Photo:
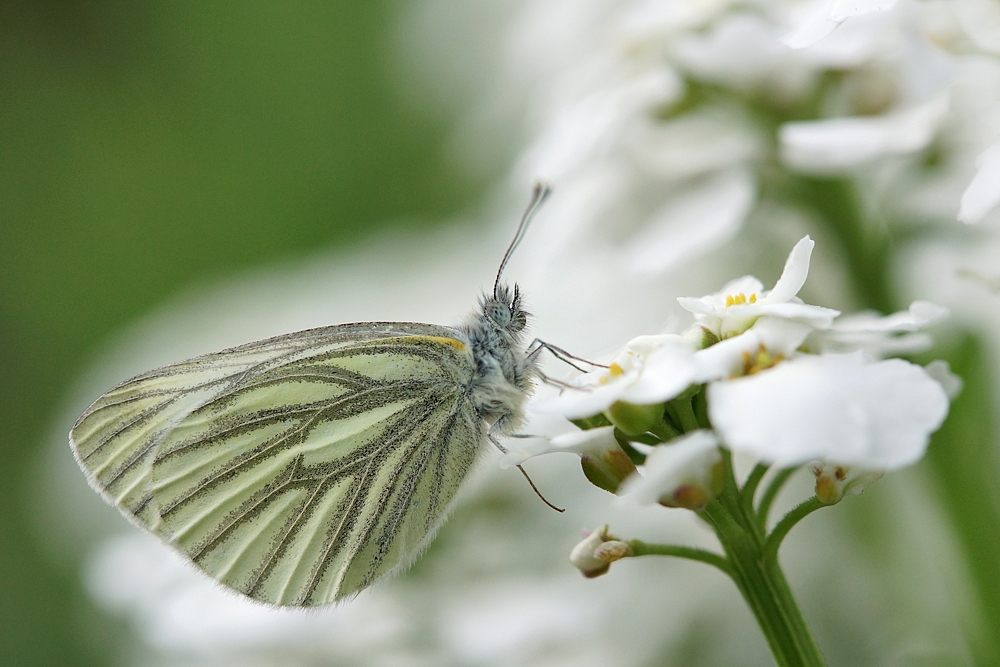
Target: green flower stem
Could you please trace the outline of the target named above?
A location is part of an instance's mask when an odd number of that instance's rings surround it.
[[[681,426],[684,432],[688,432],[700,429],[701,426],[696,415],[690,398],[671,401],[670,404],[674,407]]]
[[[756,466],[742,492],[737,485],[729,452],[722,450],[725,471],[723,488],[719,498],[710,503],[697,515],[714,529],[725,555],[693,547],[645,543],[638,540],[628,541],[633,557],[652,555],[673,556],[701,562],[714,566],[732,579],[753,613],[779,667],[826,667],[824,662],[778,562],[778,548],[783,538],[797,522],[823,505],[815,498],[801,504],[779,523],[769,537],[765,536],[764,525],[753,508],[754,491],[766,472],[766,466]],[[764,494],[770,495],[764,509],[793,470],[782,470]]]
[[[776,474],[762,495],[761,500],[758,506],[757,513],[761,527],[766,528],[769,512],[773,502],[784,485],[795,472],[798,468],[788,468],[780,471]]]
[[[732,570],[728,561],[724,556],[699,548],[671,545],[645,543],[639,540],[631,540],[627,543],[632,548],[634,557],[651,555],[670,556],[693,560],[712,565],[732,577]]]
[[[769,559],[776,560],[778,550],[785,536],[797,523],[810,514],[826,505],[814,496],[798,505],[785,516],[778,523],[767,537],[764,546],[764,556]]]
[[[753,515],[753,504],[756,491],[761,481],[765,475],[768,469],[767,465],[759,463],[754,467],[741,490],[741,496],[743,505],[744,513]]]
[[[732,577],[755,617],[779,667],[823,667],[825,663],[802,616],[776,558],[767,558],[763,551],[763,546],[753,531],[746,530],[731,513],[728,506],[719,501],[712,501],[703,512],[714,529],[724,549],[732,571]]]
[[[724,489],[718,500],[726,507],[730,514],[741,526],[745,530],[752,534],[757,542],[763,543],[763,531],[752,512],[752,508],[748,512],[742,501],[735,477],[731,453],[723,448],[722,453],[725,464],[725,472]]]
[[[666,442],[682,434],[662,416],[649,430],[649,432],[656,436],[660,442]]]

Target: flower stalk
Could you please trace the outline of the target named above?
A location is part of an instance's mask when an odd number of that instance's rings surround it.
[[[763,537],[759,517],[746,511],[747,505],[742,500],[730,477],[720,499],[708,505],[701,514],[713,528],[725,552],[730,575],[755,617],[778,665],[782,667],[817,667],[825,664],[782,571],[778,558],[777,548],[788,530]]]
[[[733,471],[731,456],[726,452],[722,457],[724,483],[718,497],[706,503],[697,513],[714,531],[722,547],[722,554],[699,548],[667,544],[654,544],[636,540],[619,543],[628,547],[624,557],[669,556],[701,562],[713,566],[730,577],[739,590],[757,621],[779,667],[821,667],[825,664],[780,566],[777,553],[781,543],[791,528],[813,511],[827,506],[814,496],[798,506],[776,524],[769,534],[766,530],[766,512],[782,484],[790,475],[791,470],[781,470],[764,495],[766,502],[755,507],[753,496],[767,469],[764,465],[756,467],[741,490],[738,486]],[[602,564],[600,574],[607,572],[607,566]]]

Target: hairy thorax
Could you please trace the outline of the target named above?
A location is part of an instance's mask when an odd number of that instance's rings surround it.
[[[491,433],[498,435],[511,434],[523,421],[523,404],[526,397],[533,390],[534,365],[528,358],[519,332],[512,333],[496,326],[484,313],[475,313],[463,328],[467,336],[477,366],[469,386],[470,399],[479,416],[491,425]]]

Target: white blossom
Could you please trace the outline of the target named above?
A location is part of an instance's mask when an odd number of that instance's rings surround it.
[[[885,156],[909,153],[925,148],[933,139],[948,110],[948,97],[941,95],[925,103],[878,116],[836,118],[786,123],[780,128],[781,153],[783,162],[793,170],[814,174],[839,173]]]
[[[940,384],[950,400],[954,400],[962,391],[964,383],[962,379],[951,371],[950,366],[947,361],[941,360],[935,360],[925,366],[925,370],[928,375]]]
[[[816,0],[802,10],[803,18],[793,31],[783,38],[781,42],[794,49],[801,49],[814,44],[830,34],[847,19],[872,12],[890,10],[899,0]]]
[[[634,473],[636,468],[615,437],[613,425],[572,432],[549,438],[538,437],[534,438],[516,439],[501,459],[501,465],[505,467],[518,465],[531,458],[544,454],[562,452],[573,453],[580,456],[583,470],[590,481],[601,488],[613,493],[617,491],[621,482]]]
[[[697,375],[692,343],[681,336],[667,334],[656,336],[641,336],[629,342],[606,368],[578,376],[554,399],[535,402],[539,411],[557,412],[571,419],[589,417],[600,413],[619,401],[639,405],[657,404],[675,397],[691,385]]]
[[[671,507],[681,507],[693,510],[700,510],[719,494],[722,486],[722,456],[719,450],[719,439],[711,430],[697,430],[653,448],[647,456],[642,473],[627,479],[620,490],[620,504],[645,505],[658,503]]]
[[[723,339],[744,332],[762,315],[804,322],[819,328],[827,328],[840,312],[832,309],[805,304],[796,296],[808,276],[810,257],[815,243],[807,236],[797,243],[790,253],[781,276],[772,290],[764,290],[761,281],[751,276],[746,276],[730,282],[719,292],[700,298],[683,297],[677,299],[681,306],[694,314],[700,326],[704,326]]]
[[[992,145],[976,159],[977,173],[962,195],[958,217],[960,221],[971,224],[981,222],[986,215],[1000,204],[1000,140]]]
[[[921,330],[940,321],[948,316],[949,310],[923,299],[912,302],[908,310],[884,316],[871,311],[848,314],[838,318],[828,330],[811,332],[806,347],[817,352],[851,352],[861,350],[874,357],[882,358],[890,356],[918,353],[927,349],[932,345],[932,338]]]
[[[899,359],[873,361],[860,352],[847,355],[802,355],[750,376],[714,383],[708,387],[709,416],[723,443],[732,449],[752,453],[761,459],[780,466],[795,466],[817,459],[877,469],[894,469],[913,463],[923,456],[931,433],[941,425],[948,411],[948,397],[940,384],[921,367]]]

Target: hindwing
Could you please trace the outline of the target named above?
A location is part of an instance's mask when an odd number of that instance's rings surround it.
[[[104,394],[80,418],[69,436],[75,455],[93,485],[124,513],[181,550],[202,569],[226,585],[256,599],[279,605],[312,606],[347,597],[412,559],[443,519],[485,436],[485,425],[468,398],[475,364],[470,350],[457,330],[420,324],[364,323],[299,332],[192,359],[135,377]]]

